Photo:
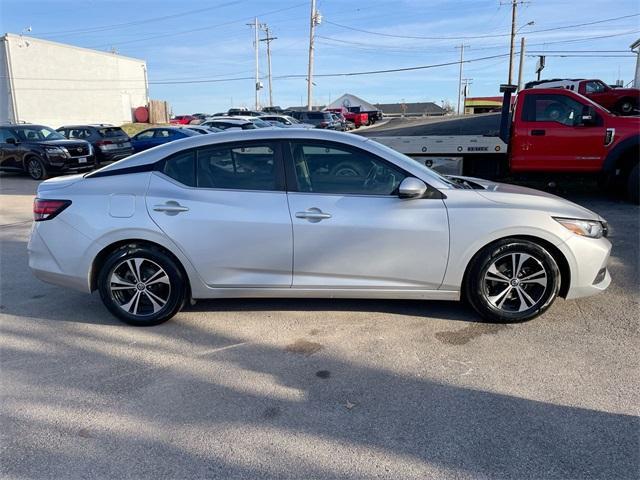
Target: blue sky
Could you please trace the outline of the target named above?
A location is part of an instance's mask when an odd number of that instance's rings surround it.
[[[235,107],[254,107],[253,79],[208,83],[157,84],[152,82],[210,80],[251,77],[254,73],[253,32],[246,24],[256,15],[261,23],[267,23],[276,39],[272,44],[273,76],[306,75],[310,0],[0,0],[0,31],[18,33],[31,26],[30,36],[102,50],[117,49],[118,53],[147,60],[151,98],[169,100],[175,113],[213,112]],[[476,59],[509,53],[510,7],[497,0],[317,0],[324,21],[317,29],[315,72],[319,74],[381,70],[454,62],[460,57],[455,45],[467,44],[466,59]],[[631,82],[635,66],[634,56],[628,56],[628,46],[640,36],[640,16],[579,27],[563,27],[640,13],[638,0],[531,0],[518,9],[520,33],[527,38],[529,53],[548,52],[544,77],[594,77],[613,83],[619,78]],[[443,67],[397,73],[360,76],[315,78],[314,103],[324,104],[345,92],[353,93],[373,103],[457,100],[458,64]],[[472,78],[471,96],[497,95],[499,84],[507,82],[508,58],[504,56],[464,64],[464,77]],[[305,78],[274,79],[274,103],[285,107],[306,102],[306,82]],[[524,80],[533,80],[536,58],[526,57]],[[551,57],[569,53],[573,55],[612,55],[616,57]],[[261,74],[266,76],[266,51],[261,48]],[[266,77],[261,95],[262,103],[267,103]],[[438,37],[434,39],[401,38],[397,37]]]

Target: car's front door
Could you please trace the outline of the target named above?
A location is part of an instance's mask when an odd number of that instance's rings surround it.
[[[397,196],[398,185],[408,174],[393,164],[364,150],[330,142],[301,140],[290,142],[287,154],[288,169],[289,207],[293,223],[294,245],[294,288],[322,288],[437,289],[441,284],[448,259],[449,229],[445,205],[440,198],[402,199]]]
[[[18,137],[7,128],[0,128],[0,168],[5,169],[22,169],[22,163],[21,158],[23,153],[23,149],[19,145]]]
[[[148,211],[155,222],[190,260],[206,284],[213,287],[290,287],[292,280],[292,229],[284,186],[284,176],[278,143],[262,141],[212,145],[179,153],[164,160],[159,171],[152,174],[146,200]]]

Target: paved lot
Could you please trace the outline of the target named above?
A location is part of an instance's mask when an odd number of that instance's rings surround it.
[[[638,365],[639,208],[604,198],[575,194],[571,198],[606,216],[612,225],[613,257],[610,264],[614,283],[604,295],[578,301],[558,300],[546,315],[528,323],[508,326],[478,323],[472,312],[457,303],[389,301],[251,300],[201,302],[162,326],[143,329],[121,325],[106,312],[96,294],[88,296],[41,283],[28,272],[26,250],[35,183],[23,177],[0,176],[1,375],[0,474],[6,478],[475,478],[638,478],[640,472]]]

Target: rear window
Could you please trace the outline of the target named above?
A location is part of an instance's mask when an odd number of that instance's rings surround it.
[[[313,119],[324,119],[329,115],[321,112],[309,112],[306,114],[308,118]]]
[[[126,136],[126,134],[121,128],[117,127],[110,127],[106,128],[102,128],[98,129],[99,134],[103,137],[113,137]]]

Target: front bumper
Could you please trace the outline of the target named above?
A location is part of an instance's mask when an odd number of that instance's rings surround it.
[[[570,260],[571,276],[571,282],[566,298],[572,299],[590,296],[604,291],[611,284],[611,277],[607,268],[611,250],[611,242],[605,238],[595,239],[587,238],[576,235],[572,235],[561,247],[565,252],[565,257]]]
[[[89,155],[82,157],[67,157],[47,155],[47,169],[53,173],[62,173],[86,171],[95,168],[96,164],[96,159],[95,155]],[[86,162],[81,163],[80,159],[85,157]]]

